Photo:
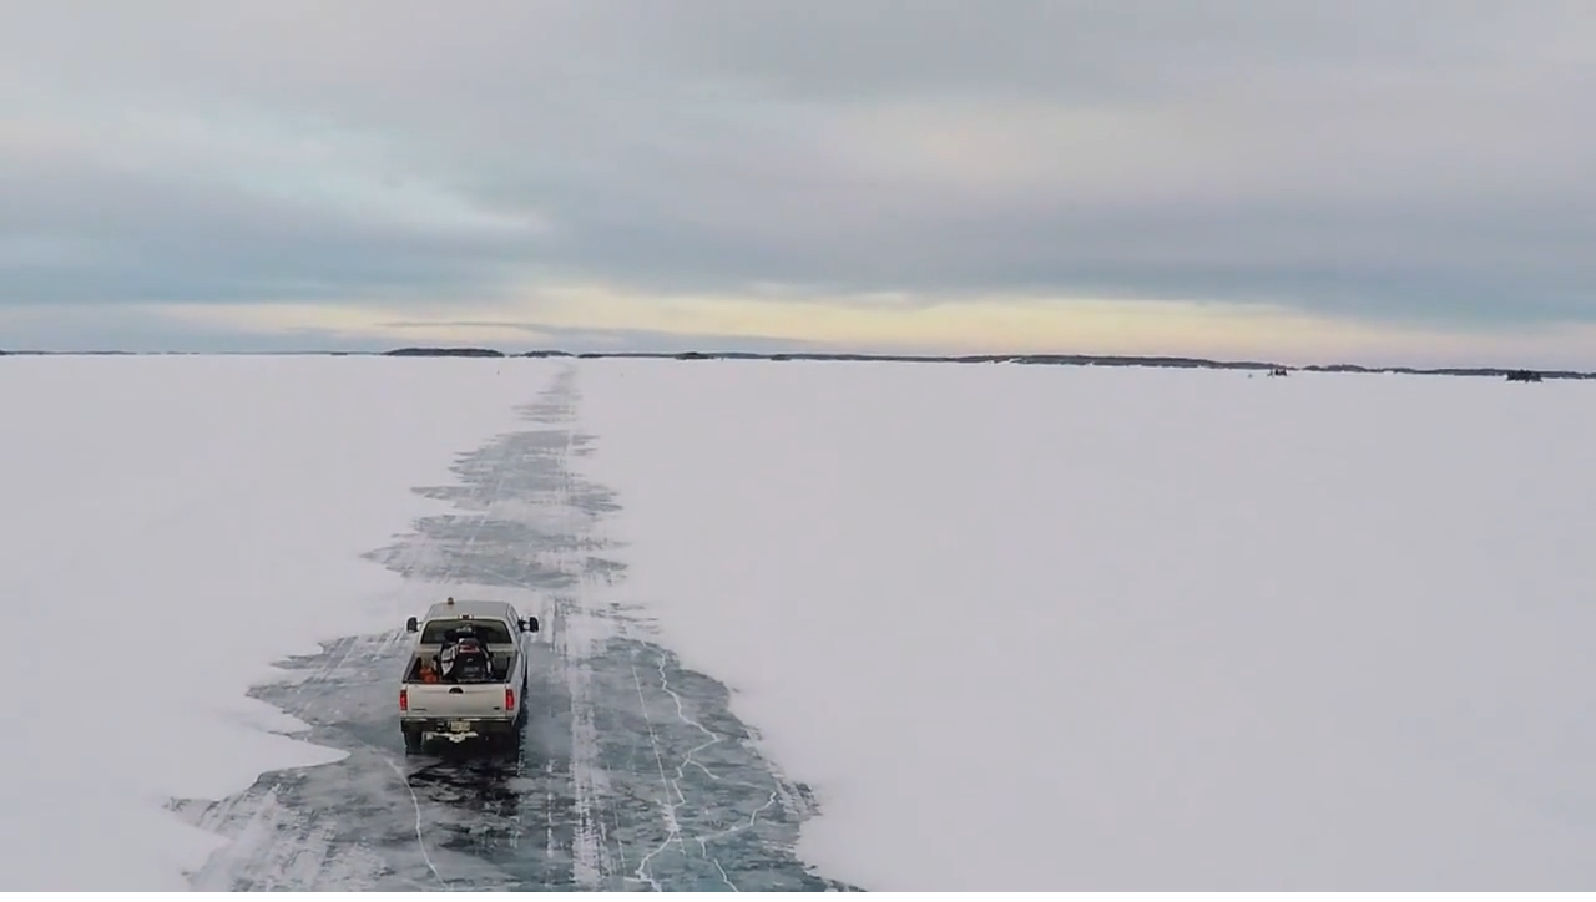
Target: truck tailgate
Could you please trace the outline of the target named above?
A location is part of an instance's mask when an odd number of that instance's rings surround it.
[[[406,684],[408,700],[406,713],[413,716],[446,718],[497,717],[505,716],[507,683],[491,683],[453,685],[445,684],[413,684]]]

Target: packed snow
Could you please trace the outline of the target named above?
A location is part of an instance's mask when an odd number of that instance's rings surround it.
[[[339,754],[269,732],[296,726],[276,709],[244,697],[251,684],[273,676],[269,664],[288,654],[316,651],[318,639],[393,627],[432,597],[360,556],[440,505],[408,492],[413,485],[446,482],[455,455],[514,425],[514,406],[535,394],[551,371],[534,360],[509,368],[495,361],[176,356],[0,358],[0,400],[8,430],[0,479],[7,668],[21,689],[7,740],[0,822],[0,883],[8,890],[185,890],[184,871],[199,866],[220,841],[163,810],[173,797],[217,798],[246,789],[263,770],[330,761]]]
[[[874,890],[1576,888],[1596,878],[1596,718],[1595,604],[1596,559],[1586,547],[1596,519],[1588,383],[1511,384],[1487,379],[1300,373],[1281,380],[1229,371],[728,361],[608,361],[583,368],[584,422],[600,439],[590,473],[619,491],[630,576],[617,595],[660,616],[663,642],[739,691],[733,705],[792,776],[815,786],[823,812],[805,827],[799,854],[823,874]]]
[[[822,813],[805,825],[799,854],[819,873],[873,890],[1574,888],[1590,882],[1596,827],[1596,657],[1588,653],[1596,559],[1583,546],[1596,516],[1585,384],[1330,374],[1273,379],[1236,372],[860,363],[596,360],[578,363],[582,429],[598,436],[586,475],[617,490],[622,509],[610,523],[630,572],[609,594],[658,618],[660,642],[735,690],[734,708],[785,773],[814,787]],[[295,724],[244,693],[281,658],[335,637],[392,628],[437,594],[360,557],[438,507],[409,488],[449,483],[454,456],[518,425],[517,415],[565,361],[259,357],[44,358],[0,358],[0,392],[11,433],[4,461],[4,571],[10,669],[23,691],[7,749],[0,865],[6,890],[176,890],[220,841],[163,810],[170,799],[236,794],[265,770],[331,761],[338,753],[275,734]]]

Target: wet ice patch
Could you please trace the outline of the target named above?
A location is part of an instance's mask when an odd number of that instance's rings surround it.
[[[392,696],[409,637],[402,631],[351,637],[284,665],[308,676],[260,687],[256,694],[312,725],[311,739],[349,753],[337,764],[267,775],[247,794],[216,805],[185,804],[185,816],[236,839],[196,877],[196,886],[223,889],[678,889],[845,888],[812,873],[794,853],[798,824],[813,812],[810,798],[758,752],[751,731],[727,711],[728,691],[711,677],[685,669],[634,611],[609,602],[610,589],[625,578],[624,550],[606,536],[606,523],[620,509],[608,489],[576,476],[572,464],[594,441],[573,428],[579,396],[573,370],[565,370],[538,402],[523,408],[524,424],[455,460],[456,482],[421,488],[419,493],[454,506],[417,520],[414,531],[366,556],[425,588],[424,594],[507,600],[544,621],[531,664],[528,726],[519,759],[499,762],[449,748],[405,757]]]

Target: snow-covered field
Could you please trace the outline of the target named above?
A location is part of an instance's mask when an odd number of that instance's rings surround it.
[[[874,889],[1589,887],[1596,878],[1596,596],[1592,384],[1303,373],[1279,380],[1221,371],[780,363],[599,361],[583,371],[585,419],[599,440],[594,472],[621,494],[632,572],[624,594],[658,609],[666,645],[741,691],[732,708],[763,731],[784,768],[816,785],[823,814],[807,826],[798,853],[832,877]]]
[[[338,755],[266,732],[291,726],[274,708],[243,695],[284,654],[316,650],[316,640],[364,628],[389,628],[429,597],[359,556],[437,505],[407,492],[409,486],[446,477],[455,451],[475,446],[513,421],[512,407],[537,391],[548,370],[500,374],[492,361],[239,357],[47,358],[0,358],[0,404],[8,431],[0,459],[0,591],[7,630],[6,665],[18,689],[0,761],[0,888],[8,890],[157,890],[185,888],[181,871],[199,865],[218,842],[162,809],[171,797],[214,797],[244,790],[265,769],[330,760]]]
[[[1591,385],[1440,378],[1030,367],[826,363],[162,357],[0,359],[0,397],[7,415],[1,560],[17,713],[5,746],[0,889],[176,889],[220,842],[162,809],[170,799],[240,793],[264,770],[329,761],[341,754],[279,736],[287,717],[244,694],[279,659],[335,637],[389,629],[439,593],[360,557],[438,506],[409,489],[448,481],[453,458],[516,426],[514,410],[575,364],[580,428],[597,437],[584,474],[620,493],[611,525],[628,576],[607,592],[658,619],[659,643],[735,690],[731,708],[760,732],[768,757],[816,791],[822,814],[804,825],[799,856],[820,874],[871,889],[1308,888],[1585,888],[1596,871],[1587,851],[1596,839],[1596,657],[1588,653],[1596,559],[1584,549],[1596,510],[1589,456]],[[179,642],[181,669],[158,650]]]

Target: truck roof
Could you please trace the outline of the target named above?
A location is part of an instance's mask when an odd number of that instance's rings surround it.
[[[519,616],[512,605],[506,602],[475,600],[462,600],[450,599],[449,601],[436,603],[429,608],[425,616],[424,621],[459,618],[501,618],[513,623]]]

